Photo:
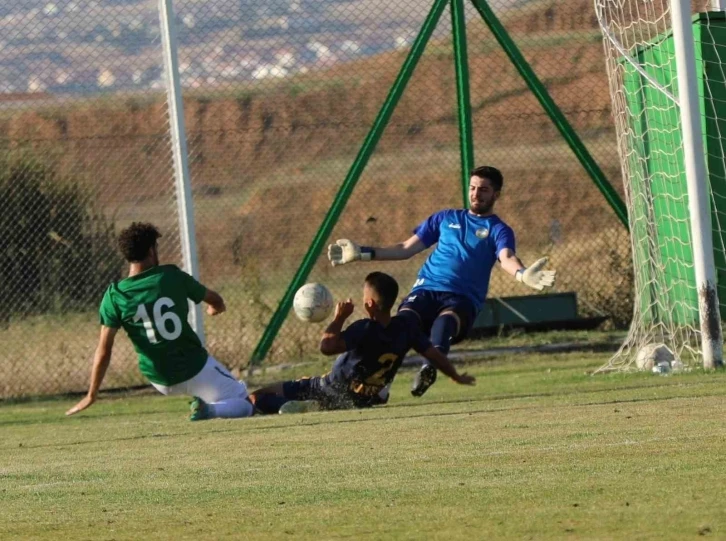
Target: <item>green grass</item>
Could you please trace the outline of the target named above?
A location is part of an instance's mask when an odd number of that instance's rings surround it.
[[[400,373],[390,405],[373,410],[188,423],[185,400],[152,396],[106,397],[87,412],[68,420],[61,415],[71,400],[48,401],[0,407],[0,538],[67,539],[279,539],[382,539],[603,538],[676,539],[726,535],[726,511],[719,503],[726,480],[726,468],[720,459],[726,435],[722,411],[726,375],[694,373],[669,377],[646,375],[586,376],[606,360],[601,354],[573,354],[545,356],[515,356],[467,367],[480,378],[476,387],[462,388],[444,380],[422,399],[415,400],[406,392],[413,372]]]

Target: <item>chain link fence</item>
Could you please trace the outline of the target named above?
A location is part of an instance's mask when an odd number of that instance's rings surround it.
[[[0,213],[0,280],[3,289],[0,302],[0,398],[81,390],[87,383],[98,334],[97,308],[104,290],[112,280],[121,278],[126,268],[116,249],[116,232],[133,220],[152,219],[165,231],[164,257],[177,264],[181,261],[166,100],[160,70],[162,60],[156,2],[47,2],[23,1],[0,3]],[[133,350],[127,340],[119,340],[107,378],[107,387],[142,384]]]
[[[162,258],[178,264],[181,259],[157,4],[146,0],[27,0],[1,4],[0,136],[4,171],[0,172],[0,274],[4,284],[0,328],[4,350],[0,360],[0,398],[84,390],[98,330],[97,307],[106,284],[127,272],[114,250],[116,233],[135,219],[154,222],[163,230]],[[268,0],[176,0],[175,10],[201,280],[224,294],[229,310],[223,317],[204,319],[209,350],[232,369],[244,368],[340,186],[433,2],[429,0]],[[503,171],[506,183],[496,211],[516,229],[519,253],[526,262],[547,254],[559,270],[557,291],[576,291],[583,315],[609,315],[614,323],[624,326],[632,312],[630,254],[627,234],[474,10],[468,3],[466,9],[476,164],[493,164]],[[348,237],[370,246],[402,241],[420,221],[439,209],[462,206],[451,18],[446,10],[405,93],[330,239]],[[591,2],[494,0],[492,7],[615,187],[622,190],[601,41]],[[320,256],[309,279],[328,284],[336,298],[360,298],[363,276],[375,268],[393,274],[406,294],[425,255],[403,262],[352,265],[334,269]],[[289,362],[314,353],[320,329],[288,317],[265,362]],[[108,388],[142,383],[126,338],[119,339],[105,384]],[[529,294],[521,285],[495,269],[490,294],[496,296]]]

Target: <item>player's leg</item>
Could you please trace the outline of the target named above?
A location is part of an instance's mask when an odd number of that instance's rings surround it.
[[[323,377],[312,377],[275,383],[269,386],[257,390],[251,394],[250,398],[258,412],[264,414],[270,414],[315,411],[321,409],[320,401],[324,398],[322,394],[323,390]],[[317,402],[311,405],[307,402]]]
[[[336,409],[330,405],[332,404],[329,392],[327,375],[317,377],[303,378],[299,380],[288,382],[283,386],[283,391],[287,401],[279,409],[279,414],[305,413],[319,411],[323,409]]]
[[[188,382],[184,382],[179,384],[171,386],[166,386],[154,383],[151,384],[161,393],[167,396],[192,396],[194,399],[191,405],[190,420],[202,420],[212,418],[216,416],[221,417],[245,417],[251,415],[253,411],[248,413],[247,410],[253,406],[245,399],[232,398],[222,403],[211,404],[213,407],[204,399],[194,394],[194,391],[189,389]],[[209,396],[205,393],[200,393],[205,395],[209,400]]]
[[[285,388],[294,385],[295,381],[281,381],[259,389],[250,394],[250,399],[258,413],[265,414],[277,414],[282,406],[291,399],[285,397]]]
[[[466,298],[459,295],[447,293],[439,293],[438,298],[442,309],[431,325],[430,338],[433,345],[446,356],[449,352],[451,345],[460,341],[467,335],[476,317],[476,307]],[[420,398],[436,380],[437,370],[429,364],[425,363],[415,378],[411,391],[413,395]]]
[[[402,317],[411,318],[412,322],[417,322],[426,335],[430,335],[443,306],[440,297],[440,292],[424,290],[419,290],[412,293],[403,301],[399,307],[398,315]],[[425,361],[421,368],[415,377],[411,392],[415,396],[420,396],[435,382],[437,373],[436,369]]]
[[[444,309],[434,321],[431,329],[430,338],[433,345],[445,355],[449,352],[453,340],[460,334],[461,324],[461,316],[451,309]]]
[[[448,354],[453,337],[457,335],[461,324],[459,316],[454,312],[450,310],[446,310],[438,315],[431,326],[430,337],[432,344],[445,355]],[[435,382],[437,378],[437,369],[429,363],[425,361],[418,373],[415,376],[411,391],[412,395],[418,397],[422,396]]]
[[[222,365],[210,356],[199,374],[187,381],[179,384],[187,394],[193,396],[197,399],[192,405],[192,420],[197,420],[213,418],[238,418],[251,416],[254,412],[254,408],[248,397],[246,385],[238,380]]]

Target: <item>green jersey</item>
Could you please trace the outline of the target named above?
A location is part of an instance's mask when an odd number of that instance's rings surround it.
[[[187,321],[189,307],[187,299],[200,304],[206,293],[205,287],[175,265],[156,266],[136,275],[111,284],[105,293],[99,310],[101,325],[113,328],[124,327],[138,355],[140,372],[153,383],[169,386],[189,380],[200,372],[209,357],[199,338]]]

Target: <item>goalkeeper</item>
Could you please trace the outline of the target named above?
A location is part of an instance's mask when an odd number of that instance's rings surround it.
[[[206,302],[208,315],[214,316],[225,311],[225,303],[220,295],[204,286],[174,265],[159,265],[157,239],[162,236],[152,224],[134,222],[119,235],[119,248],[130,265],[128,278],[110,284],[105,293],[99,310],[101,330],[92,368],[90,387],[86,396],[65,414],[72,415],[86,409],[94,403],[111,358],[115,336],[121,326],[126,331],[138,355],[140,372],[164,395],[194,395],[190,420],[194,421],[216,417],[225,418],[248,417],[254,412],[244,383],[237,381],[226,368],[209,355],[188,322],[189,299],[196,303]]]
[[[398,315],[414,319],[430,337],[434,346],[446,356],[451,345],[463,339],[471,328],[486,298],[492,269],[497,260],[506,272],[533,289],[540,290],[554,285],[555,271],[543,270],[548,258],[541,258],[527,269],[515,253],[515,240],[513,230],[493,213],[493,207],[500,196],[503,184],[503,176],[499,170],[490,166],[482,166],[471,171],[469,189],[470,209],[448,209],[433,214],[416,228],[413,235],[404,242],[385,248],[360,246],[348,239],[339,240],[328,247],[328,257],[334,267],[360,260],[406,260],[437,243],[437,245],[420,270],[412,291],[399,307]],[[426,363],[417,374],[411,391],[414,396],[422,396],[436,380],[436,368]]]

